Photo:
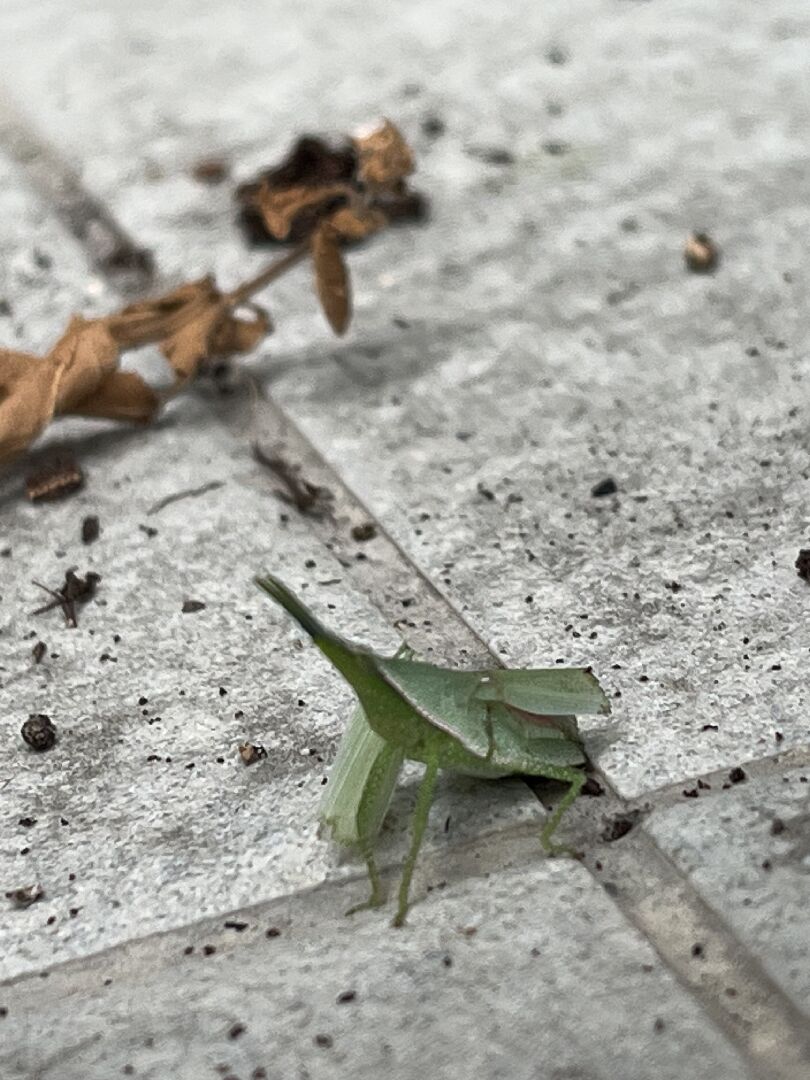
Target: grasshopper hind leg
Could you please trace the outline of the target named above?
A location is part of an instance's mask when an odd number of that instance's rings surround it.
[[[367,900],[351,907],[345,913],[347,917],[364,910],[373,909],[384,905],[386,897],[381,878],[374,854],[373,842],[368,839],[359,841],[358,846],[366,864],[371,892]]]
[[[547,855],[567,855],[577,859],[581,854],[567,845],[554,843],[552,838],[565,812],[577,798],[587,778],[584,773],[574,768],[557,768],[546,771],[541,774],[549,778],[569,783],[569,788],[545,823],[541,833],[541,843]]]
[[[427,823],[428,817],[434,794],[438,771],[438,762],[434,760],[427,763],[425,772],[418,790],[413,819],[413,828],[410,848],[404,866],[399,888],[397,911],[393,921],[393,926],[400,927],[404,924],[409,906],[410,885]]]

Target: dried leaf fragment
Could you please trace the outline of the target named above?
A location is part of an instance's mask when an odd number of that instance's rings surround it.
[[[39,884],[31,885],[10,890],[5,893],[6,898],[10,900],[14,907],[20,909],[24,909],[30,906],[44,896],[44,891]]]
[[[410,148],[399,130],[390,120],[385,119],[381,122],[358,130],[352,140],[358,156],[358,177],[364,183],[372,185],[390,185],[401,180],[414,171],[414,160]]]
[[[348,194],[345,184],[318,188],[300,186],[285,190],[275,190],[265,186],[257,194],[255,202],[271,235],[276,239],[282,241],[288,240],[293,232],[295,236],[306,235],[310,228],[336,208],[346,203]]]
[[[339,245],[336,233],[329,225],[322,225],[312,236],[311,247],[317,292],[324,313],[334,332],[339,335],[344,334],[349,324],[351,316],[351,304],[350,285],[346,266]]]
[[[196,281],[187,283],[165,295],[133,304],[107,320],[112,337],[121,348],[135,347],[158,342],[180,383],[186,382],[195,375],[204,361],[252,350],[266,335],[272,326],[268,313],[256,305],[243,305],[253,312],[253,318],[243,318],[234,313],[236,305],[231,296],[221,292],[210,275]]]

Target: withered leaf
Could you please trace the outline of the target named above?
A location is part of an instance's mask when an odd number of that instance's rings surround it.
[[[282,241],[290,239],[291,234],[303,235],[320,219],[347,201],[348,193],[345,185],[332,185],[320,187],[299,186],[278,190],[265,185],[261,188],[256,197],[256,204],[262,215],[266,228],[275,239]]]
[[[333,212],[329,219],[329,224],[341,239],[354,241],[362,239],[385,227],[388,222],[385,214],[380,209],[360,207],[356,208],[348,206],[340,208]]]
[[[389,185],[401,180],[414,171],[414,160],[410,148],[397,127],[390,121],[386,119],[374,125],[360,129],[353,137],[353,143],[358,156],[358,164],[357,175],[362,182],[371,185]]]
[[[10,459],[30,444],[56,415],[80,412],[85,401],[97,388],[102,379],[114,371],[118,358],[118,348],[102,320],[86,320],[75,316],[64,334],[42,360],[28,354],[5,350],[0,351],[0,461]]]
[[[323,224],[311,237],[311,248],[318,296],[323,310],[330,325],[336,334],[341,335],[345,333],[351,319],[351,305],[350,286],[347,269],[342,255],[336,233],[329,225]]]
[[[253,349],[271,329],[271,321],[267,313],[256,305],[249,305],[254,318],[241,318],[235,314],[233,301],[219,290],[212,277],[207,276],[194,282],[190,282],[163,296],[131,305],[108,320],[112,336],[121,346],[130,347],[158,341],[179,382],[185,382],[196,374],[203,361]]]

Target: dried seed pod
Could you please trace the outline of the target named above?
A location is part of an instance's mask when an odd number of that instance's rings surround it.
[[[84,485],[84,475],[78,464],[73,459],[61,459],[51,463],[26,477],[26,493],[31,502],[53,500],[65,497],[79,490]]]
[[[709,273],[715,269],[719,260],[719,250],[710,237],[704,233],[694,233],[688,239],[683,252],[688,269],[697,273]]]
[[[44,751],[53,747],[57,739],[57,731],[49,716],[45,714],[31,714],[28,720],[22,725],[21,732],[22,737],[26,744],[36,751]]]

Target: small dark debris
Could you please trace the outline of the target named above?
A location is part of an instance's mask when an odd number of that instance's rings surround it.
[[[194,954],[195,948],[193,945],[189,945],[184,948],[183,954],[187,956]]]
[[[0,1018],[4,1018],[8,1016],[8,1007],[4,1006],[0,1006]]]
[[[196,162],[191,169],[191,175],[197,182],[213,186],[223,183],[230,175],[230,166],[226,160],[219,158],[208,158]]]
[[[281,930],[276,927],[271,927],[266,930],[265,935],[268,938],[276,938],[281,936]]]
[[[674,593],[680,592],[683,588],[682,584],[674,580],[665,583],[665,587]]]
[[[44,889],[38,884],[28,886],[6,891],[5,895],[16,908],[23,909],[27,908],[37,901],[44,897]]]
[[[719,725],[711,723],[706,724],[702,725],[701,731],[719,731]]]
[[[563,141],[547,141],[543,143],[543,150],[551,156],[561,156],[569,152],[570,148],[569,144]]]
[[[35,585],[51,595],[53,599],[47,604],[35,610],[32,614],[37,615],[45,613],[57,607],[61,607],[67,626],[74,629],[77,625],[77,606],[86,603],[95,596],[98,584],[102,580],[99,574],[89,571],[84,578],[76,574],[74,570],[70,569],[65,573],[64,583],[57,589],[51,589],[35,581]]]
[[[235,1040],[245,1032],[246,1028],[244,1024],[237,1022],[232,1025],[228,1032],[228,1039]]]
[[[216,946],[209,944],[203,945],[203,954],[206,956],[210,956],[216,954]]]
[[[498,166],[506,166],[514,164],[515,158],[514,154],[508,149],[500,147],[484,147],[469,147],[466,151],[469,155],[489,165]]]
[[[717,267],[719,260],[719,250],[710,237],[706,233],[698,232],[690,235],[685,245],[684,256],[687,267],[690,271],[697,273],[710,273]]]
[[[53,747],[57,740],[57,731],[49,716],[45,714],[31,714],[23,724],[21,730],[22,737],[26,744],[34,750],[39,752],[47,750]]]
[[[32,650],[32,656],[35,664],[39,664],[43,659],[47,651],[47,647],[46,643],[40,640],[34,646]]]
[[[784,738],[783,732],[778,731],[774,731],[774,739],[777,744],[783,742]]]
[[[729,781],[733,784],[738,784],[747,780],[747,775],[742,767],[734,767],[729,774]]]
[[[318,1047],[325,1048],[329,1048],[333,1046],[333,1039],[330,1035],[324,1034],[316,1034],[313,1041]]]
[[[546,53],[546,58],[549,63],[556,66],[560,66],[566,64],[568,60],[568,54],[566,50],[558,46],[551,46]]]
[[[139,524],[138,528],[150,539],[159,534],[156,528],[147,525]]]
[[[453,959],[449,954],[445,954],[442,958],[442,964],[445,968],[449,968],[453,966]]]
[[[798,556],[795,562],[795,566],[799,576],[810,584],[810,548],[804,548],[799,551]]]
[[[29,816],[27,816],[19,819],[18,824],[22,827],[26,828],[30,828],[37,824],[37,819]]]
[[[348,990],[339,994],[336,1000],[338,1004],[343,1004],[352,1002],[356,1000],[357,994],[355,990]]]
[[[653,1028],[655,1032],[662,1032],[665,1028],[665,1021],[659,1017],[654,1022]]]
[[[239,754],[244,765],[249,766],[267,757],[267,751],[261,744],[253,744],[248,742],[240,745],[238,749]]]
[[[323,516],[331,511],[331,506],[334,500],[334,494],[329,488],[317,485],[300,476],[300,466],[292,464],[280,456],[270,456],[264,453],[260,446],[254,443],[252,450],[255,460],[272,471],[284,485],[284,490],[276,489],[275,493],[285,502],[292,505],[302,513],[317,517]]]
[[[430,138],[437,138],[444,134],[446,130],[446,124],[442,119],[433,113],[422,120],[420,126],[422,133]]]
[[[620,839],[629,833],[636,825],[640,816],[638,811],[632,811],[630,812],[616,815],[613,819],[609,820],[602,832],[601,839],[606,842],[613,842]]]
[[[98,516],[94,515],[88,515],[83,519],[81,527],[81,539],[84,544],[90,544],[96,541],[100,534],[100,524]]]
[[[583,785],[581,791],[581,795],[596,797],[600,797],[605,794],[605,790],[603,786],[595,777],[589,776]]]
[[[685,789],[682,793],[684,797],[691,798],[699,798],[699,793],[697,787],[690,789]]]
[[[234,930],[238,932],[244,931],[249,925],[247,922],[238,920],[226,920],[223,924],[225,928]]]
[[[480,480],[477,485],[477,491],[482,497],[488,501],[495,501],[495,493],[490,489]]]
[[[704,946],[700,943],[694,943],[691,949],[691,955],[695,958],[699,958],[704,956]]]
[[[183,601],[181,609],[182,613],[195,613],[205,609],[207,605],[205,602],[191,599],[187,599]]]
[[[603,497],[618,493],[618,486],[615,480],[611,477],[607,477],[592,487],[591,492],[591,497]]]
[[[53,460],[40,469],[26,477],[26,494],[32,502],[56,500],[74,493],[84,485],[85,477],[80,467],[74,459],[64,457]]]
[[[779,835],[786,830],[786,826],[783,820],[776,816],[772,821],[770,829],[771,835]]]
[[[351,535],[354,540],[358,542],[365,542],[375,538],[377,534],[376,526],[371,522],[366,522],[352,527],[351,531]]]

